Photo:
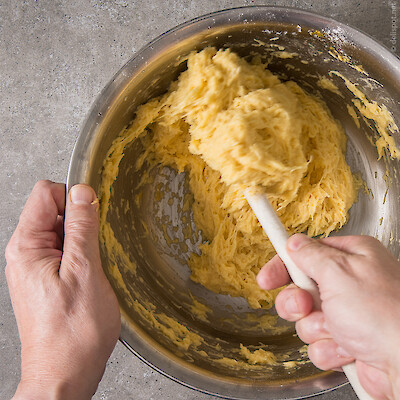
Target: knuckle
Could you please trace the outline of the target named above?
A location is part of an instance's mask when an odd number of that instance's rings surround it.
[[[45,190],[49,190],[52,183],[50,180],[39,180],[34,186],[33,191],[37,191],[41,192]]]
[[[349,255],[341,252],[337,252],[332,256],[331,261],[334,266],[336,266],[347,269],[346,268],[349,263]]]
[[[66,234],[73,232],[74,236],[80,236],[84,237],[87,233],[98,232],[98,222],[97,218],[90,218],[87,216],[79,216],[81,217],[67,218],[64,225]]]
[[[381,245],[381,242],[377,239],[375,237],[364,235],[359,237],[359,240],[365,243],[365,244],[372,245]]]
[[[333,281],[343,274],[346,270],[347,272],[351,270],[352,259],[353,261],[352,255],[345,253],[339,252],[335,252],[328,257],[327,257],[326,261],[326,265],[321,267],[321,277],[324,282],[329,282]]]
[[[321,347],[319,342],[311,343],[308,347],[308,355],[312,363],[318,368],[322,370],[326,370],[330,368],[329,367],[326,362],[325,356],[322,348]]]
[[[298,335],[300,339],[306,343],[312,343],[318,340],[325,339],[330,337],[329,333],[324,329],[323,324],[324,320],[322,312],[318,311],[314,311],[313,313],[306,317],[300,320],[296,324],[296,330]]]
[[[7,281],[9,285],[14,281],[14,277],[20,276],[22,271],[19,266],[24,263],[25,257],[23,251],[21,247],[21,242],[16,235],[13,235],[6,247],[5,252],[6,265],[5,270],[5,274]],[[15,271],[18,270],[18,272]]]
[[[80,280],[81,279],[88,276],[91,270],[91,260],[86,256],[84,251],[76,249],[76,251],[70,252],[67,259],[67,267],[69,271],[73,272],[75,276],[79,275]]]
[[[332,339],[322,339],[315,342],[309,345],[308,350],[308,355],[313,364],[322,370],[327,370],[340,367],[352,361],[352,359],[344,358],[338,355],[336,350],[337,346]]]
[[[364,249],[365,254],[375,258],[376,257],[380,258],[382,253],[387,251],[386,247],[377,239],[373,237],[369,236],[366,236],[361,245]]]
[[[308,344],[313,342],[312,338],[310,337],[309,330],[304,321],[304,319],[300,319],[302,320],[297,321],[295,327],[296,325],[296,331],[299,338],[304,342]]]
[[[16,262],[17,261],[21,258],[22,250],[21,242],[20,238],[18,234],[14,233],[7,245],[5,251],[5,256],[7,264]]]
[[[73,264],[68,261],[67,264],[66,269],[68,269],[68,273],[64,273],[62,278],[71,292],[76,293],[78,293],[80,288],[82,284],[82,280],[80,276],[79,277],[80,273],[77,273],[77,268],[73,266]]]
[[[369,248],[374,248],[381,245],[380,241],[374,237],[366,235],[361,235],[357,236],[354,236],[350,237],[353,246]]]

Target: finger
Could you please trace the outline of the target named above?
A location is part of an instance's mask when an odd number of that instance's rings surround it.
[[[383,246],[381,242],[375,238],[370,236],[362,235],[354,236],[336,236],[324,238],[319,241],[324,244],[347,253],[359,255],[366,256],[370,255],[371,251],[375,253],[377,249],[381,249]]]
[[[98,233],[99,227],[98,206],[96,202],[96,194],[90,186],[81,184],[72,187],[67,197],[67,203],[64,227],[65,234],[64,243],[64,251],[59,275],[63,278],[67,273],[86,273],[91,266],[101,265],[99,251]]]
[[[39,181],[35,186],[25,205],[20,217],[18,225],[6,248],[6,255],[8,275],[8,281],[13,280],[15,276],[20,280],[25,271],[32,271],[36,266],[43,271],[48,270],[57,275],[60,263],[61,255],[60,241],[54,229],[60,216],[64,214],[65,198],[65,185],[48,181]]]
[[[314,311],[305,317],[296,322],[296,331],[299,337],[303,342],[308,343],[312,343],[324,339],[330,339],[331,335],[326,328],[324,314],[320,311]]]
[[[275,302],[275,306],[279,316],[284,319],[291,321],[297,321],[306,316],[312,311],[313,307],[313,300],[311,295],[306,291],[301,289],[294,285],[290,285],[278,294]]]
[[[257,280],[258,284],[262,289],[267,290],[274,289],[285,285],[290,282],[290,278],[288,273],[284,264],[278,255],[275,255],[269,262],[264,265],[260,271],[257,276]]]
[[[350,363],[354,361],[352,357],[347,355],[344,350],[339,347],[336,342],[331,339],[323,339],[313,343],[308,346],[308,355],[313,364],[319,368],[323,370],[327,370],[339,368]]]
[[[343,266],[348,264],[348,260],[353,256],[335,248],[325,244],[320,240],[313,239],[303,234],[296,234],[289,238],[287,245],[288,253],[296,265],[311,278],[319,284],[327,273],[331,276],[340,270]]]
[[[59,215],[64,213],[64,207],[65,185],[48,181],[39,181],[35,186],[31,193],[21,214],[19,223],[6,249],[6,258],[8,264],[18,266],[33,266],[35,262],[45,257],[52,259],[52,264],[57,267],[59,260],[59,241],[54,230]]]
[[[356,362],[357,372],[361,384],[364,388],[374,399],[379,400],[393,399],[395,398],[393,393],[391,380],[387,374],[380,370],[357,360]]]
[[[65,185],[60,183],[56,183],[49,181],[38,181],[35,185],[31,193],[21,214],[18,226],[18,229],[23,230],[25,234],[34,237],[39,233],[44,232],[53,231],[57,220],[57,215],[64,215],[65,201]]]

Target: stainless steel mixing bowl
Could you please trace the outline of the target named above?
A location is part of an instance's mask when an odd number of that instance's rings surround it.
[[[284,79],[292,79],[312,93],[322,96],[336,118],[340,120],[349,138],[347,157],[353,172],[360,172],[374,196],[360,192],[359,200],[351,210],[350,221],[338,234],[366,234],[378,237],[398,258],[399,254],[398,206],[399,188],[397,181],[398,161],[385,157],[378,162],[376,149],[368,141],[376,135],[375,123],[360,120],[361,126],[357,127],[347,110],[354,97],[339,77],[331,77],[344,96],[320,88],[318,76],[328,76],[329,71],[338,71],[358,85],[369,98],[385,105],[399,125],[400,121],[400,61],[386,49],[367,36],[336,21],[296,9],[269,7],[246,7],[222,11],[200,17],[179,26],[157,38],[142,49],[119,71],[98,97],[89,114],[75,147],[69,170],[68,187],[82,181],[99,188],[103,163],[112,142],[134,117],[136,108],[151,98],[164,93],[170,84],[185,68],[185,55],[210,45],[220,48],[230,48],[245,57],[256,54],[266,57],[281,49],[298,55],[291,58],[271,57],[269,68]],[[156,202],[157,192],[172,192],[182,201],[187,190],[184,174],[179,175],[167,168],[152,171],[156,182],[146,188],[141,204],[135,203],[136,185],[143,172],[132,168],[137,157],[143,150],[137,141],[125,148],[125,155],[120,164],[120,172],[114,184],[110,201],[113,207],[107,216],[118,240],[137,266],[136,274],[119,259],[118,268],[125,283],[125,291],[115,279],[110,255],[102,247],[102,257],[104,269],[119,299],[122,315],[121,341],[145,362],[176,381],[205,392],[235,399],[285,399],[306,397],[345,384],[344,375],[332,372],[323,373],[307,363],[289,371],[282,367],[254,369],[232,368],[212,362],[214,346],[219,343],[223,357],[234,358],[241,343],[248,346],[264,343],[278,353],[287,352],[292,359],[299,358],[300,343],[291,325],[288,332],[276,335],[272,331],[258,328],[255,321],[267,312],[250,309],[244,300],[216,294],[191,281],[186,261],[190,251],[198,251],[199,237],[194,236],[187,250],[178,244],[184,240],[182,232],[182,217],[191,218],[190,209],[183,212],[166,200]],[[209,356],[202,356],[190,348],[183,350],[168,339],[132,307],[132,298],[154,306],[154,313],[165,313],[204,338],[204,349]],[[192,314],[188,300],[190,294],[213,310],[205,321]],[[166,222],[167,233],[172,240],[167,241],[160,225],[160,215]],[[391,184],[382,178],[387,169]],[[256,317],[252,324],[246,316],[250,314]],[[361,64],[368,75],[356,66]]]

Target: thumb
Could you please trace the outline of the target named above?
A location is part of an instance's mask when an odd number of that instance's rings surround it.
[[[332,273],[338,272],[345,262],[345,258],[353,256],[326,244],[322,241],[317,239],[313,239],[303,234],[295,234],[287,240],[287,249],[290,256],[294,263],[307,275],[319,284],[323,281],[326,275],[332,276]]]
[[[64,227],[65,234],[64,241],[63,255],[61,264],[60,273],[64,273],[68,270],[86,268],[88,264],[100,265],[100,261],[98,235],[99,229],[98,203],[95,191],[90,186],[83,184],[79,184],[72,187],[67,196],[66,209]]]

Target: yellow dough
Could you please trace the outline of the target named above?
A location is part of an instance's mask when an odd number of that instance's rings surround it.
[[[249,63],[231,51],[207,48],[198,53],[192,53],[188,59],[188,67],[171,86],[166,94],[138,108],[136,118],[131,125],[113,145],[110,152],[136,138],[142,141],[146,150],[138,162],[137,169],[144,163],[169,166],[187,174],[194,201],[192,206],[196,225],[206,240],[201,246],[201,255],[192,254],[189,263],[193,280],[218,293],[245,297],[252,308],[271,308],[277,291],[264,291],[259,288],[255,278],[260,269],[275,253],[271,245],[242,194],[242,186],[257,185],[265,191],[289,233],[306,232],[311,236],[328,234],[346,223],[349,209],[357,198],[357,183],[345,160],[346,137],[342,128],[322,101],[307,93],[294,82],[282,82],[259,62]]]

